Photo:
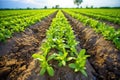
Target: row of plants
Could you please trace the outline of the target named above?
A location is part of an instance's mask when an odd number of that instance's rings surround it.
[[[52,12],[53,10],[36,10],[36,11],[34,10],[34,11],[32,10],[32,12],[31,11],[28,11],[26,12],[26,10],[23,11],[21,14],[18,14],[19,15],[7,16],[7,17],[0,18],[1,26],[8,26],[8,23],[10,25],[14,23],[19,23],[19,21],[21,21],[21,19],[23,19],[23,18],[27,18],[32,16],[41,16],[44,15],[44,13],[48,13],[48,11],[50,12],[51,11]],[[19,11],[16,11],[16,12],[19,12]],[[6,15],[6,14],[3,14],[3,15]],[[13,12],[15,12],[13,11]],[[23,12],[25,12],[23,13]],[[8,11],[9,12],[9,11]],[[21,12],[21,11],[20,11]],[[26,13],[25,13],[26,12]],[[13,13],[14,14],[14,13]],[[14,22],[13,22],[14,21]]]
[[[0,10],[0,18],[4,18],[12,16],[17,16],[18,15],[31,13],[38,12],[39,13],[43,10]],[[46,11],[48,10],[44,10],[42,11]]]
[[[107,16],[115,18],[120,18],[120,9],[72,9],[70,10],[77,11],[87,13],[95,14],[98,15]]]
[[[10,16],[15,16],[21,14],[23,14],[29,11],[16,10],[0,10],[0,18],[4,18]]]
[[[10,21],[12,19],[17,20],[19,18],[32,16],[36,14],[37,12],[36,13],[32,12],[31,14],[28,13],[16,15],[12,16],[8,16],[4,18],[5,17],[1,18],[0,17],[0,22],[5,21]]]
[[[104,37],[105,39],[110,40],[115,44],[118,49],[120,49],[120,29],[116,30],[111,26],[106,25],[106,24],[93,19],[86,16],[85,16],[78,14],[75,13],[71,11],[67,10],[64,10],[73,17],[77,19],[82,22],[85,26],[89,26],[93,28],[97,33],[101,33]]]
[[[44,12],[41,14],[40,12],[39,14],[37,13],[32,12],[34,13],[20,14],[22,15],[13,16],[5,18],[1,18],[0,21],[1,22],[0,27],[2,28],[6,27],[4,28],[10,28],[10,26],[14,26],[16,24],[21,24],[19,23],[23,24],[20,22],[24,22],[25,20],[25,22],[30,21],[26,19],[29,19],[33,17],[38,16],[38,17],[45,14],[43,14]]]
[[[7,16],[5,19],[0,19],[1,24],[0,25],[0,41],[4,42],[6,39],[12,37],[13,33],[18,32],[24,31],[26,27],[31,26],[29,25],[35,24],[35,23],[40,21],[47,16],[53,13],[54,12],[56,11],[54,10],[47,10],[49,11],[44,10],[46,11],[42,10],[40,11],[36,10],[36,12],[28,13],[24,14],[23,13],[21,17],[21,15],[16,15],[19,17],[14,16],[16,17],[12,16],[10,16],[12,17],[6,20]]]
[[[84,15],[91,17],[95,18],[95,19],[108,21],[116,24],[120,24],[120,18],[114,17],[116,18],[108,16],[99,14],[91,13],[87,13],[85,12],[73,11]]]
[[[73,69],[74,69],[75,72],[79,72],[80,71],[83,75],[87,76],[87,74],[85,70],[86,68],[85,69],[86,61],[87,57],[89,57],[89,55],[85,55],[86,51],[85,49],[81,49],[79,53],[76,48],[78,43],[75,38],[74,33],[74,32],[71,27],[64,15],[61,11],[59,11],[56,16],[57,17],[53,19],[51,25],[47,31],[46,34],[46,38],[42,44],[40,50],[41,51],[37,53],[32,55],[32,57],[38,60],[39,60],[40,64],[40,69],[41,67],[40,74],[40,75],[44,75],[47,72],[50,76],[54,76],[54,68],[57,64],[58,67],[68,66]]]

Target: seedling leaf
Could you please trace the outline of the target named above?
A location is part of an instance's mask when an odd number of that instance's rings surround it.
[[[85,70],[83,69],[80,70],[83,75],[87,77],[87,74]]]
[[[70,63],[69,66],[69,67],[75,69],[73,68],[77,68],[76,67],[74,63]]]
[[[45,68],[41,68],[40,73],[40,75],[43,75],[46,71],[46,69]]]
[[[53,68],[48,66],[47,69],[47,71],[50,76],[54,76],[54,69]]]

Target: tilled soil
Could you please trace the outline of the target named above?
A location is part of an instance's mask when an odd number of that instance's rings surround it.
[[[23,78],[25,76],[20,76],[22,73],[23,72],[28,69],[29,65],[32,59],[31,55],[39,50],[39,47],[43,39],[45,38],[46,34],[45,34],[47,29],[48,29],[51,23],[53,16],[54,18],[57,12],[56,12],[52,14],[48,17],[44,19],[40,22],[32,26],[31,26],[28,28],[23,32],[19,33],[15,33],[13,37],[12,38],[8,40],[4,43],[1,42],[0,45],[0,80],[17,80],[19,76]],[[24,79],[18,79],[21,80],[22,80]],[[32,80],[34,80],[33,78]]]
[[[105,40],[100,34],[95,33],[95,31],[88,26],[83,26],[83,24],[77,20],[71,17],[71,16],[64,12],[65,15],[68,20],[73,28],[73,31],[74,29],[76,35],[79,39],[81,47],[86,49],[88,54],[92,56],[89,59],[90,62],[96,71],[97,72],[97,76],[96,74],[98,80],[119,80],[120,78],[120,50],[117,50],[113,43],[110,41]]]

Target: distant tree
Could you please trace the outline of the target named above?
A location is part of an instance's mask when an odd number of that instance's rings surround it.
[[[89,8],[87,5],[86,8]]]
[[[110,7],[101,7],[99,8],[108,9],[112,7]]]
[[[25,9],[29,10],[32,8],[28,7]]]
[[[94,8],[92,4],[91,8]]]
[[[56,9],[59,8],[59,5],[56,5],[55,7]]]
[[[54,6],[52,6],[52,9],[54,9]]]
[[[47,6],[44,6],[44,9],[47,9]]]
[[[74,4],[76,4],[79,9],[79,5],[84,1],[82,0],[74,0]]]

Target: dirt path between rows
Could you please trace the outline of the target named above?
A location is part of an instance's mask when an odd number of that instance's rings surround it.
[[[52,14],[48,17],[44,19],[40,22],[39,22],[36,24],[32,26],[31,26],[28,28],[23,32],[19,33],[15,33],[14,36],[5,43],[0,43],[0,80],[18,80],[18,78],[19,77],[21,77],[25,79],[24,76],[20,76],[22,73],[23,72],[27,70],[28,68],[29,63],[30,65],[31,59],[32,61],[31,55],[39,50],[39,47],[43,39],[45,38],[46,34],[45,34],[47,29],[48,29],[50,25],[52,20],[55,16],[57,12],[56,12]],[[30,74],[32,72],[26,72]],[[24,79],[19,79],[19,80],[23,80]],[[32,80],[34,80],[33,78]]]
[[[120,50],[117,50],[112,42],[110,41],[105,40],[100,34],[95,33],[95,31],[88,26],[84,27],[82,23],[68,15],[68,14],[64,12],[65,15],[68,20],[73,28],[73,30],[74,30],[77,37],[79,38],[80,44],[81,47],[86,49],[88,54],[92,55],[91,56],[89,59],[90,62],[96,71],[97,73],[96,77],[97,75],[98,80],[119,80],[120,78]]]

